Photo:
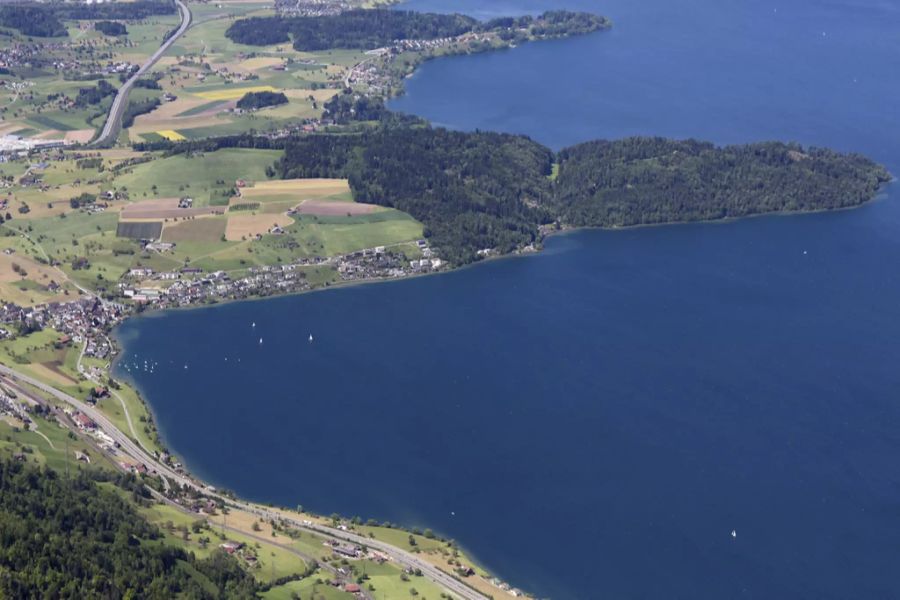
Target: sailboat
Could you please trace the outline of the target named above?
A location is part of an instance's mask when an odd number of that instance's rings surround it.
[[[312,343],[314,338],[312,334],[310,334],[309,337],[309,342]]]

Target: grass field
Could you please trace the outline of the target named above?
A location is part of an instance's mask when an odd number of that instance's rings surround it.
[[[67,465],[71,473],[87,467],[87,463],[75,460],[75,452],[80,452],[90,456],[92,468],[99,466],[108,468],[112,466],[108,459],[80,439],[69,437],[67,429],[56,423],[34,416],[32,420],[37,429],[26,431],[20,428],[16,429],[6,421],[0,419],[0,456],[8,456],[18,452],[26,451],[27,460],[55,469],[58,473],[65,473]],[[66,454],[67,447],[69,452],[68,458]]]
[[[116,186],[127,190],[132,199],[191,196],[197,206],[216,204],[226,204],[236,179],[240,178],[250,181],[262,181],[268,179],[265,171],[281,156],[281,152],[276,150],[226,149],[200,156],[188,157],[181,155],[158,159],[135,167],[116,179]]]
[[[356,597],[354,595],[335,588],[327,584],[322,583],[320,584],[316,583],[316,578],[308,578],[298,581],[289,582],[280,586],[274,587],[267,591],[262,593],[261,597],[265,600],[293,600],[296,598],[312,598],[316,600],[350,600]]]
[[[213,217],[208,217],[175,223],[167,224],[163,232],[162,240],[168,242],[208,241],[213,242],[220,241],[225,234],[227,222],[225,218]]]
[[[26,256],[0,254],[0,298],[7,302],[13,302],[22,306],[32,306],[39,303],[65,300],[66,292],[71,293],[76,289],[67,283],[65,275],[53,268],[40,263]],[[62,289],[54,291],[47,288],[53,282],[63,285]]]

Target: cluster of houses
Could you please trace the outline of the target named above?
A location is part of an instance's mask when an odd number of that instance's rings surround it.
[[[15,324],[31,329],[51,328],[61,333],[60,343],[86,343],[85,355],[105,359],[112,355],[113,349],[106,332],[127,315],[128,309],[124,304],[103,302],[96,298],[81,298],[73,301],[63,303],[55,302],[28,307],[22,307],[12,303],[0,304],[0,323]]]
[[[25,66],[41,66],[52,61],[52,54],[68,48],[68,44],[63,42],[38,42],[36,43],[13,43],[0,47],[0,66],[7,69]]]
[[[27,413],[25,406],[10,394],[0,388],[0,416],[7,415],[12,417],[23,423],[27,427],[31,421]]]
[[[392,64],[402,52],[435,53],[442,49],[457,45],[461,53],[474,44],[491,42],[491,34],[470,32],[456,37],[447,37],[427,40],[415,39],[395,40],[391,46],[367,51],[368,58],[352,67],[346,76],[344,82],[345,86],[357,85],[366,87],[368,93],[379,95],[387,93],[398,84],[398,73],[402,72],[392,68]]]
[[[159,308],[184,306],[222,300],[232,300],[286,293],[294,293],[310,289],[304,267],[325,266],[333,267],[342,281],[359,281],[371,279],[397,278],[442,270],[448,265],[436,256],[425,240],[419,240],[417,244],[424,258],[407,262],[402,256],[382,246],[328,258],[315,257],[298,259],[290,263],[274,266],[251,267],[245,277],[231,278],[225,271],[205,272],[195,267],[185,267],[176,271],[156,272],[148,267],[131,268],[118,285],[120,295],[134,303],[154,305]]]
[[[349,0],[276,0],[275,5],[276,10],[281,14],[287,16],[293,16],[312,17],[336,15],[349,10],[360,7],[361,2]]]

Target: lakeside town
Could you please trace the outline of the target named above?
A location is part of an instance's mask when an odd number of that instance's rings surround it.
[[[0,339],[49,327],[63,334],[63,343],[73,342],[85,345],[85,356],[107,359],[116,352],[108,335],[109,331],[131,314],[149,309],[169,309],[311,291],[317,286],[307,279],[306,268],[321,267],[332,269],[339,275],[336,284],[393,279],[438,272],[449,266],[433,252],[425,239],[416,243],[424,258],[408,261],[400,255],[383,246],[326,258],[304,258],[285,265],[252,267],[246,276],[233,278],[223,271],[205,273],[199,268],[187,266],[175,271],[158,272],[142,267],[131,269],[116,286],[117,294],[112,301],[91,295],[66,302],[54,302],[25,307],[10,303],[0,304]],[[147,242],[151,250],[164,251],[170,246],[159,242]]]

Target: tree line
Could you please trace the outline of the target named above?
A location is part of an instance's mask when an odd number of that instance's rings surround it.
[[[380,9],[357,9],[334,15],[307,17],[253,17],[236,21],[226,30],[226,36],[238,43],[253,45],[268,45],[293,41],[293,48],[302,51],[319,51],[332,48],[369,49],[387,46],[398,40],[412,39],[427,40],[459,36],[467,33],[506,30],[513,32],[505,38],[509,39],[518,35],[555,36],[593,31],[608,26],[608,20],[596,15],[566,11],[549,11],[537,17],[530,16],[505,19],[497,19],[484,23],[462,14],[442,14]]]
[[[334,15],[310,17],[253,17],[236,21],[226,30],[226,37],[238,43],[257,45],[267,45],[286,42],[293,38],[295,49],[303,51],[315,51],[333,48],[347,48],[368,49],[383,46],[397,39],[433,39],[461,35],[472,30],[478,24],[475,19],[461,15],[425,13],[379,9],[357,9]]]

